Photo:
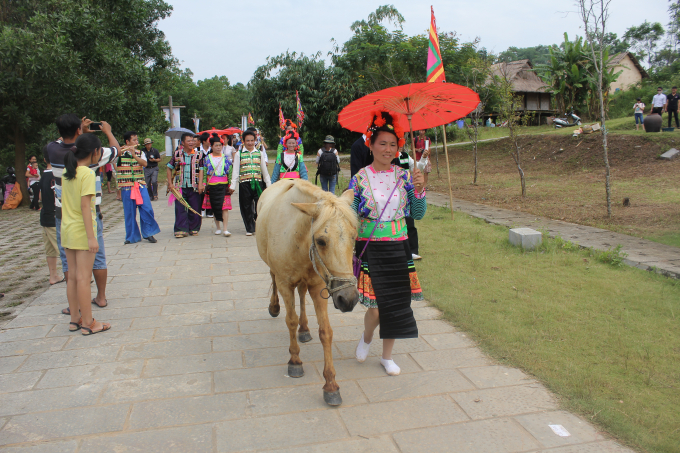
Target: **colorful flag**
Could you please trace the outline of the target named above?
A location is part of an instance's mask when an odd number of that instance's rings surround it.
[[[279,125],[281,130],[285,130],[285,120],[282,112],[281,105],[279,105]]]
[[[303,111],[299,95],[297,89],[296,91],[296,100],[297,110],[298,128],[301,128],[305,117],[304,111]]]
[[[427,82],[445,82],[444,66],[442,61],[438,37],[435,17],[433,9],[431,6],[431,22],[429,34],[429,44],[427,64]]]
[[[253,125],[255,124],[254,120],[251,113],[249,111],[247,122],[248,120],[248,124]]]

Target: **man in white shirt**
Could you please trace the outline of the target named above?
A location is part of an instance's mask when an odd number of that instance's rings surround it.
[[[235,154],[232,173],[232,181],[230,187],[232,194],[238,183],[240,210],[246,230],[246,236],[252,236],[255,232],[255,223],[257,216],[256,207],[260,196],[263,190],[271,185],[271,182],[266,163],[262,155],[262,151],[256,149],[256,133],[247,129],[243,134],[244,147]]]
[[[667,98],[663,91],[662,87],[657,87],[657,95],[653,96],[651,114],[658,113],[656,114],[662,115],[663,110],[667,102]]]

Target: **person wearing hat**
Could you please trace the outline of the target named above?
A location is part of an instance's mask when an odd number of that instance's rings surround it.
[[[320,175],[321,177],[321,186],[324,191],[335,193],[335,188],[337,181],[337,176],[340,170],[339,164],[340,160],[337,149],[335,149],[335,144],[334,137],[330,135],[327,135],[324,141],[323,147],[318,150],[316,159],[317,169],[317,180]]]
[[[144,151],[147,161],[147,165],[144,169],[144,176],[150,200],[158,200],[158,175],[159,169],[158,164],[161,160],[160,152],[156,148],[152,147],[153,141],[148,137],[143,140]]]

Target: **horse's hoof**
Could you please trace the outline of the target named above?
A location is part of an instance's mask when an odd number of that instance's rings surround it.
[[[298,364],[288,364],[288,376],[292,378],[299,378],[304,376],[304,370],[302,364],[296,365]]]
[[[342,404],[342,398],[338,389],[337,391],[333,392],[328,392],[324,391],[324,399],[327,404],[331,406],[338,406]]]
[[[308,331],[302,331],[298,333],[298,341],[302,343],[310,342],[312,339],[311,333]]]
[[[278,316],[280,313],[280,308],[279,306],[279,310],[273,313],[271,307],[268,307],[268,310],[271,317],[278,317]]]

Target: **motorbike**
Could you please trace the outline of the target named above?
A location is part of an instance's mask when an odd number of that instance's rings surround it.
[[[553,124],[556,129],[559,128],[578,126],[582,125],[581,118],[575,114],[573,110],[568,114],[565,113],[566,118],[553,118]]]

